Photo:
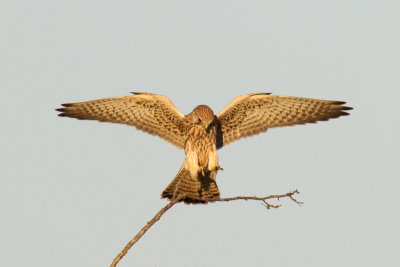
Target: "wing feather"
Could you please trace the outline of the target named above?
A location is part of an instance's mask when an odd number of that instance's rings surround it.
[[[219,122],[218,127],[217,147],[219,148],[244,137],[248,137],[266,131],[268,128],[288,126],[310,123],[315,123],[318,121],[324,121],[346,115],[350,115],[345,111],[353,108],[344,106],[345,102],[286,96],[272,95],[269,93],[254,93],[235,97],[217,116]]]
[[[183,120],[184,116],[167,97],[160,95],[145,93],[132,93],[135,95],[108,98],[82,102],[62,104],[63,108],[55,109],[60,112],[59,116],[75,118],[81,120],[95,120],[103,122],[119,123],[134,126],[138,129],[153,135],[156,135],[171,143],[177,147],[183,149],[184,145]]]

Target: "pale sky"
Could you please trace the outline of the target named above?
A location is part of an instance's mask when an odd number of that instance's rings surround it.
[[[283,204],[278,210],[267,210],[257,202],[236,202],[201,205],[176,205],[157,222],[121,261],[119,266],[184,267],[197,266],[397,266],[400,243],[399,172],[400,126],[399,122],[400,84],[400,1],[284,1],[220,1],[216,0],[190,1],[9,1],[0,1],[0,86],[1,90],[0,173],[0,266],[107,266],[126,244],[167,202],[159,196],[178,171],[184,158],[184,153],[159,138],[148,135],[128,126],[60,118],[55,110],[62,103],[125,95],[134,90],[167,95],[183,113],[188,114],[197,104],[208,104],[217,114],[235,96],[253,92],[270,92],[277,94],[346,101],[354,109],[349,116],[312,125],[272,129],[263,134],[233,143],[219,151],[220,164],[224,169],[216,179],[222,196],[253,195],[261,196],[288,192],[297,188],[302,193],[296,197],[306,203],[301,207],[284,198],[274,204]]]

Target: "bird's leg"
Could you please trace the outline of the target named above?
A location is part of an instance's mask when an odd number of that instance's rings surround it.
[[[198,173],[201,173],[203,177],[204,176],[206,175],[207,167],[208,166],[199,166],[198,171]],[[220,166],[218,165],[213,169],[209,171],[213,172],[217,172],[221,170],[222,170],[224,169]]]
[[[202,176],[205,176],[206,166],[199,166],[198,172],[202,174]]]

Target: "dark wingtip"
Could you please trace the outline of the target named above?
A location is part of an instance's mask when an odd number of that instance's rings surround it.
[[[333,104],[338,105],[343,105],[347,103],[344,101],[329,101]]]
[[[344,101],[334,101],[333,104],[339,106],[341,112],[340,115],[343,116],[351,115],[347,112],[344,111],[347,111],[355,109],[353,107],[345,106],[343,106],[347,103]]]
[[[74,103],[65,103],[60,105],[64,106],[62,107],[69,107],[74,105]]]
[[[353,107],[345,106],[341,106],[341,115],[343,116],[347,116],[351,114],[345,111],[348,111],[353,110]],[[346,104],[346,102],[343,102],[343,104]]]
[[[60,112],[62,113],[58,114],[59,117],[65,110],[65,108],[56,108],[58,109],[55,109],[55,111]]]
[[[64,103],[60,105],[63,107],[55,109],[56,111],[61,112],[58,115],[58,116],[63,117],[70,117],[67,115],[67,111],[68,107],[70,107],[74,106],[74,103]]]
[[[61,117],[65,117],[67,116],[66,113],[67,107],[69,107],[73,105],[70,103],[66,103],[61,105],[64,107],[55,109],[57,112],[61,112],[57,115]]]
[[[65,112],[66,111],[65,108],[57,108],[59,109],[54,109],[59,112],[61,112],[57,115],[61,117],[66,117],[67,116]]]
[[[242,96],[253,96],[266,95],[270,95],[273,93],[267,92],[255,92],[257,93],[253,93],[244,95]]]
[[[353,107],[343,106],[340,107],[341,114],[340,112],[340,116],[347,116],[351,114],[345,111],[348,111],[353,110]],[[342,102],[343,104],[341,105],[346,104],[346,102]]]

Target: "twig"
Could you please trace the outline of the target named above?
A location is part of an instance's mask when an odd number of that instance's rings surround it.
[[[226,202],[236,200],[255,200],[262,201],[264,206],[268,209],[273,208],[278,208],[282,205],[273,205],[266,202],[267,199],[275,199],[280,200],[280,198],[289,197],[291,200],[299,205],[303,204],[303,202],[297,200],[292,196],[296,194],[300,194],[300,193],[297,189],[292,191],[285,194],[277,195],[270,195],[265,197],[247,196],[240,196],[228,198],[223,198],[213,200],[216,201]]]
[[[122,258],[126,255],[129,250],[153,225],[155,223],[160,219],[162,215],[185,197],[183,194],[172,200],[157,213],[136,235],[124,248],[117,256],[112,262],[111,267],[115,267]],[[292,191],[285,194],[277,195],[270,195],[265,197],[249,196],[241,196],[226,198],[204,199],[199,198],[198,200],[209,202],[227,202],[237,200],[254,200],[261,201],[264,206],[268,209],[273,208],[278,208],[282,205],[274,205],[270,204],[265,200],[271,199],[275,199],[280,200],[280,198],[289,197],[291,200],[299,205],[304,204],[296,199],[292,196],[300,193],[297,189]]]

